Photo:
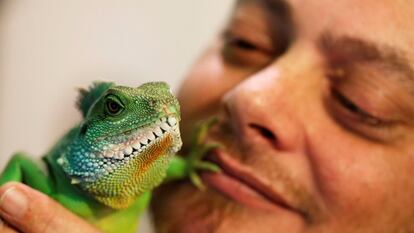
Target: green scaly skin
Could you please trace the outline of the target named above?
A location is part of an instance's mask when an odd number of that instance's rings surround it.
[[[186,159],[174,155],[180,148],[182,144],[178,127],[180,113],[178,101],[171,93],[167,84],[161,82],[155,83],[148,83],[136,88],[117,86],[112,83],[99,82],[94,84],[89,90],[82,90],[78,105],[84,117],[83,121],[71,130],[46,154],[42,158],[43,170],[41,165],[22,152],[13,156],[0,177],[0,186],[9,181],[16,181],[24,183],[50,196],[78,215],[92,223],[105,232],[136,232],[139,216],[147,206],[151,197],[151,190],[164,180],[171,180],[189,177],[197,187],[203,188],[201,181],[195,172],[196,169],[219,170],[214,165],[201,161],[201,154],[214,147],[201,145],[206,129],[211,126],[211,121],[200,128],[195,140],[195,152]]]

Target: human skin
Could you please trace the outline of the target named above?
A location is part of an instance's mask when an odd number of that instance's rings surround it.
[[[414,174],[413,116],[414,106],[412,72],[414,35],[411,24],[414,19],[414,5],[413,1],[301,0],[289,0],[291,22],[280,16],[283,12],[276,7],[266,11],[261,7],[264,0],[240,2],[224,31],[231,32],[217,38],[194,65],[183,84],[179,96],[181,102],[184,145],[188,145],[191,131],[196,123],[215,115],[220,120],[208,136],[208,140],[222,144],[221,148],[209,155],[224,168],[221,174],[202,174],[208,189],[202,193],[187,182],[173,183],[160,189],[152,202],[155,224],[159,232],[290,232],[345,232],[406,233],[414,231],[414,184],[411,180]],[[72,232],[74,225],[81,232],[89,232],[93,230],[52,201],[38,193],[35,201],[28,201],[28,210],[17,217],[9,215],[0,204],[0,215],[22,232]],[[0,200],[11,186],[29,196],[33,194],[33,190],[14,184],[0,188]],[[278,11],[277,15],[269,14]]]
[[[414,1],[305,0],[273,1],[273,9],[271,0],[239,1],[222,35],[212,43],[190,71],[182,86],[179,94],[182,110],[184,145],[188,145],[189,133],[196,123],[211,116],[218,116],[219,122],[209,135],[208,141],[219,142],[223,146],[209,156],[223,168],[222,174],[202,174],[208,190],[200,193],[187,182],[174,183],[160,188],[152,203],[157,232],[214,232],[218,233],[233,232],[290,232],[342,232],[403,233],[414,232],[414,137],[413,127],[414,115],[414,78],[412,68],[414,59],[414,31],[412,25],[414,18]]]

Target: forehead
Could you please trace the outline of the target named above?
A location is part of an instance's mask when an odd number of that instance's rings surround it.
[[[289,6],[294,22],[296,23],[298,36],[304,37],[317,38],[322,33],[327,31],[332,34],[366,39],[383,45],[395,47],[404,52],[407,58],[412,61],[414,60],[414,27],[412,23],[414,20],[414,1],[408,0],[395,0],[391,1],[381,0],[312,0],[240,0],[239,3],[268,3],[275,2],[279,4],[282,2]]]

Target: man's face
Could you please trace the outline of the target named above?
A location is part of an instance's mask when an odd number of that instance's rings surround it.
[[[161,232],[362,232],[384,233],[414,232],[414,73],[412,69],[414,61],[414,2],[407,0],[396,1],[358,0],[291,0],[284,2],[276,0],[239,1],[223,33],[213,42],[193,68],[184,82],[179,95],[182,104],[184,141],[188,142],[190,133],[196,122],[217,115],[220,121],[210,132],[208,140],[221,143],[223,147],[208,155],[208,160],[216,162],[222,169],[222,174],[203,173],[202,177],[209,190],[200,192],[188,182],[174,183],[159,190],[153,201],[155,224]]]

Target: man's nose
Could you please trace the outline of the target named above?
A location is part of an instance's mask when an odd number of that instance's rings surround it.
[[[270,143],[279,150],[295,152],[293,151],[303,150],[305,145],[306,124],[308,120],[306,115],[311,114],[313,107],[318,106],[317,99],[315,95],[317,91],[315,79],[312,75],[306,74],[307,70],[311,70],[308,65],[289,70],[278,64],[274,64],[248,78],[239,84],[223,98],[223,104],[235,130],[241,138],[241,140],[245,140]]]

